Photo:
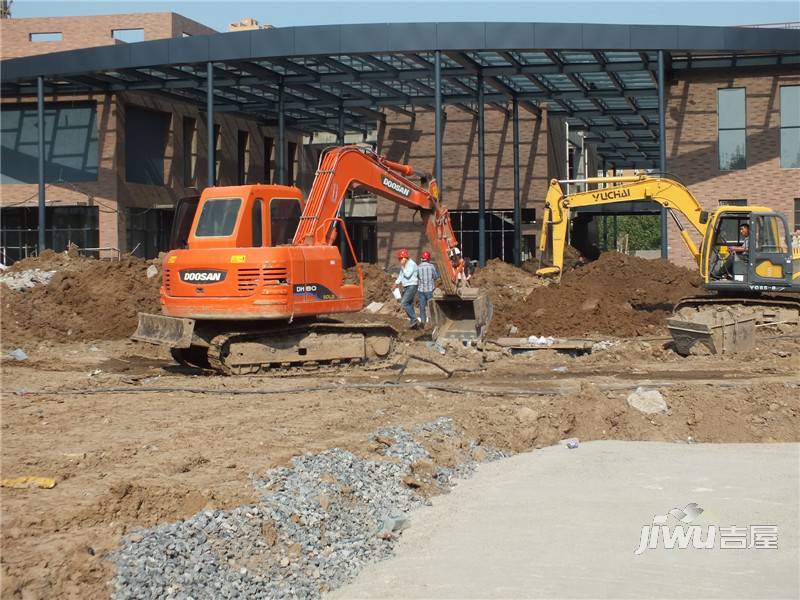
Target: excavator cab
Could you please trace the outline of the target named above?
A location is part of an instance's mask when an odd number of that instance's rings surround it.
[[[786,221],[784,216],[765,207],[750,206],[737,209],[726,207],[718,210],[711,218],[702,247],[701,273],[708,288],[717,291],[768,291],[777,292],[789,290],[795,284],[800,284],[800,249],[792,249]],[[744,252],[735,252],[736,248],[747,248]]]

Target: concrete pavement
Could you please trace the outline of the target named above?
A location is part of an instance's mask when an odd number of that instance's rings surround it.
[[[434,499],[432,506],[414,513],[392,559],[367,567],[354,583],[329,595],[330,599],[369,598],[449,599],[489,598],[800,598],[800,555],[798,551],[800,492],[800,444],[675,444],[644,442],[596,441],[571,450],[558,445],[482,466],[473,479],[459,483],[452,493]],[[745,528],[748,546],[755,531],[762,543],[769,543],[774,530],[751,530],[752,525],[776,526],[778,549],[724,548],[720,545],[739,544],[742,531],[717,529],[712,548],[665,549],[662,528],[652,542],[646,529],[643,552],[636,556],[644,526],[652,526],[655,515],[668,515],[667,534],[698,525],[699,541],[708,542],[709,526]],[[693,502],[704,512],[687,508]],[[690,520],[681,524],[676,517]]]

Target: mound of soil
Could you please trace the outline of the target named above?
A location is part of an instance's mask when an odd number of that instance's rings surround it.
[[[536,335],[575,336],[597,334],[625,337],[660,332],[665,329],[665,319],[679,299],[700,293],[700,279],[697,273],[662,260],[649,260],[611,252],[600,255],[599,259],[587,265],[564,273],[560,283],[537,288],[525,298],[507,307],[496,307],[489,333],[490,337],[507,335],[510,323],[518,327],[520,336]]]
[[[17,292],[6,289],[2,289],[2,336],[4,344],[29,345],[41,340],[86,341],[124,338],[130,336],[136,328],[138,312],[160,312],[159,297],[160,275],[147,279],[146,270],[150,263],[136,258],[128,258],[118,261],[108,261],[85,258],[74,258],[66,255],[46,252],[39,258],[29,258],[14,265],[11,269],[18,270],[36,268],[57,271],[48,285]]]
[[[392,300],[392,289],[395,278],[376,264],[360,263],[364,277],[364,305],[366,306],[373,302],[377,302],[386,303]],[[354,272],[355,281],[357,281],[357,274],[354,269],[350,269]]]
[[[471,279],[469,284],[486,292],[491,300],[494,308],[495,315],[508,313],[517,303],[529,295],[535,287],[548,284],[546,280],[534,276],[531,272],[514,266],[499,259],[493,259],[488,261],[485,267],[477,269]],[[508,335],[506,331],[501,335]]]

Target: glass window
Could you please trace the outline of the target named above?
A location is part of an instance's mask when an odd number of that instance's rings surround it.
[[[197,184],[197,167],[198,149],[197,147],[198,139],[196,119],[189,117],[183,117],[183,167],[184,187],[195,187]]]
[[[747,206],[747,199],[719,199],[719,205],[722,206],[726,205],[733,206]]]
[[[197,225],[195,235],[198,237],[219,237],[230,236],[233,232],[242,201],[240,198],[227,198],[225,199],[212,199],[205,202]]]
[[[259,247],[263,246],[263,201],[261,198],[257,198],[253,203],[252,212],[252,247]]]
[[[718,134],[719,166],[720,170],[734,170],[746,168],[746,94],[744,88],[718,89]]]
[[[796,231],[800,231],[800,198],[794,198],[794,226]]]
[[[800,168],[800,86],[782,86],[780,90],[780,123],[781,129],[780,154],[781,168]]]
[[[287,199],[273,198],[270,202],[270,211],[271,241],[273,246],[290,243],[293,238],[299,223],[301,214],[300,201],[293,199]]]
[[[768,216],[759,216],[756,220],[756,246],[758,251],[770,253],[786,253],[788,250],[783,220],[777,216],[772,215]]]

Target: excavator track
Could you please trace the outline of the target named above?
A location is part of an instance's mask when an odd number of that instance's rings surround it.
[[[285,374],[322,371],[356,365],[367,364],[371,366],[388,360],[393,353],[397,331],[388,325],[382,324],[313,323],[306,325],[235,332],[220,333],[211,339],[207,352],[208,366],[218,373],[229,375],[262,374]]]
[[[731,308],[742,313],[754,316],[758,323],[800,322],[800,298],[789,296],[736,296],[709,295],[684,298],[677,302],[673,311],[675,315],[687,317],[693,312],[703,312],[709,310],[716,310],[721,307]]]

